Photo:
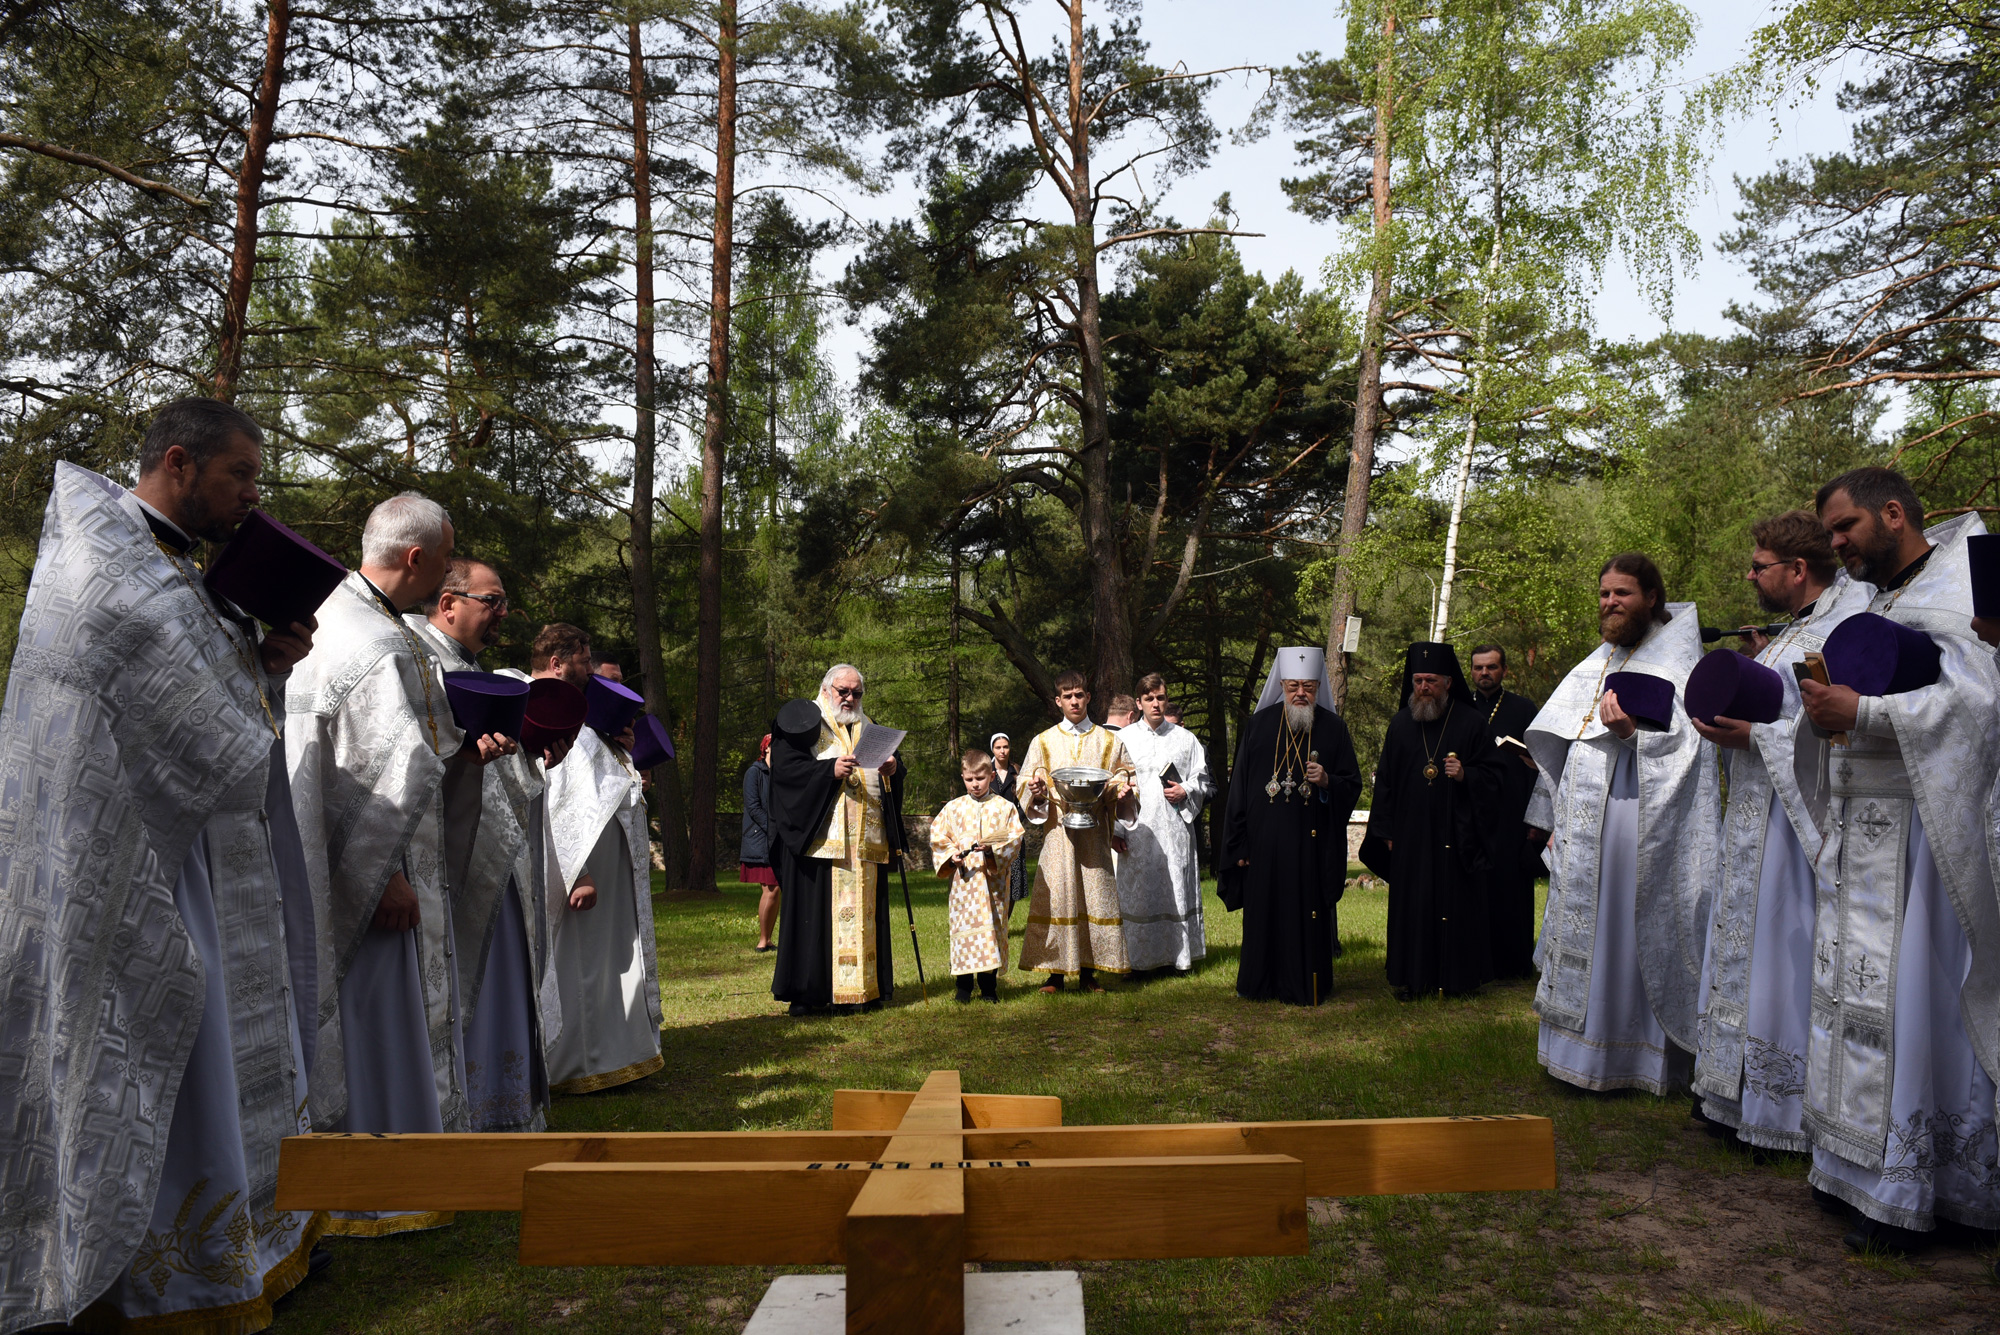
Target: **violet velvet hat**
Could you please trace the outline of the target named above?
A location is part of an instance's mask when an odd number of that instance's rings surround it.
[[[1939,648],[1927,634],[1880,615],[1862,612],[1845,619],[1828,636],[1822,651],[1831,682],[1851,688],[1863,696],[1882,696],[1917,690],[1936,683],[1941,674]]]
[[[631,755],[634,767],[642,771],[649,770],[673,757],[675,752],[664,724],[653,714],[640,714],[635,725],[635,740]]]
[[[1620,707],[1640,728],[1650,731],[1667,731],[1672,725],[1674,694],[1673,684],[1667,679],[1640,672],[1614,672],[1604,679],[1605,689],[1616,693]]]
[[[206,586],[274,629],[286,629],[295,622],[309,623],[319,607],[348,574],[344,565],[282,523],[254,509],[211,564],[203,579]]]
[[[593,673],[586,687],[588,705],[587,720],[590,727],[606,736],[616,736],[644,709],[643,697],[621,684]]]
[[[2000,534],[1978,534],[1966,539],[1974,617],[1985,619],[2000,619]]]
[[[519,739],[523,747],[532,754],[538,754],[559,743],[566,746],[574,742],[584,724],[588,708],[584,692],[557,677],[536,678],[529,683],[525,703],[525,715]]]
[[[1684,707],[1689,716],[1710,725],[1718,715],[1755,724],[1777,723],[1783,711],[1783,680],[1775,670],[1734,649],[1717,649],[1705,655],[1691,671],[1683,692]]]
[[[455,722],[470,738],[493,734],[519,739],[528,703],[530,684],[508,676],[480,671],[451,671],[443,674],[445,691]]]

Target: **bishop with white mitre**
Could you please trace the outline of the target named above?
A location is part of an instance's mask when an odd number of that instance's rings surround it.
[[[1686,1088],[1691,1077],[1696,1003],[1719,837],[1720,805],[1716,753],[1693,729],[1678,696],[1702,649],[1694,604],[1668,602],[1657,566],[1642,553],[1624,553],[1607,561],[1598,578],[1601,645],[1568,673],[1531,724],[1525,740],[1542,772],[1526,815],[1529,825],[1553,833],[1545,856],[1551,884],[1535,960],[1542,972],[1535,1003],[1541,1018],[1538,1056],[1551,1075],[1589,1090],[1642,1089],[1658,1094]]]
[[[279,1141],[305,1129],[306,1063],[294,1004],[310,1004],[312,930],[309,905],[277,737],[284,675],[312,643],[309,623],[260,636],[249,617],[207,588],[190,555],[197,540],[227,540],[257,501],[263,432],[236,407],[193,398],[162,408],[146,434],[134,490],[66,462],[57,464],[0,723],[0,1137],[0,1331],[74,1322],[87,1328],[264,1330],[275,1302],[302,1279],[325,1217],[274,1209]]]

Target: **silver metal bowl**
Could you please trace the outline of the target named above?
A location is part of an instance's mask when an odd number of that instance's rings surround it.
[[[1060,822],[1067,829],[1093,829],[1099,824],[1091,809],[1098,803],[1114,776],[1108,771],[1090,766],[1070,766],[1053,770],[1050,776],[1053,784],[1062,793],[1065,809]]]

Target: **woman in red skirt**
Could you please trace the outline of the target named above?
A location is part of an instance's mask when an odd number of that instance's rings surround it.
[[[769,756],[771,737],[767,732],[760,742],[760,758],[748,768],[743,779],[743,816],[739,855],[739,882],[764,886],[758,907],[759,942],[755,948],[759,953],[774,950],[772,935],[777,920],[780,897],[777,878],[770,864],[770,781]]]

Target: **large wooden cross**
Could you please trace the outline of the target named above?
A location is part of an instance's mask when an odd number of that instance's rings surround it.
[[[935,1071],[917,1092],[836,1090],[831,1130],[653,1133],[310,1135],[283,1141],[277,1201],[279,1209],[520,1211],[519,1262],[534,1265],[845,1265],[848,1331],[962,1335],[965,1263],[1305,1254],[1308,1197],[1554,1188],[1553,1126],[1546,1118],[1522,1116],[1063,1127],[1056,1097],[964,1094],[956,1071]]]

